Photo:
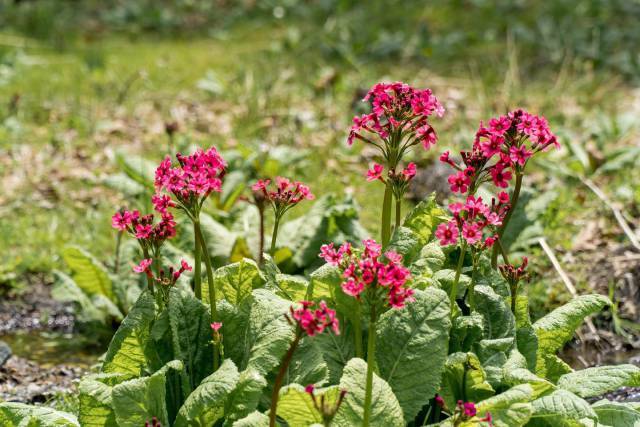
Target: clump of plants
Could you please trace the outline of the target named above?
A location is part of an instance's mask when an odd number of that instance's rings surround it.
[[[526,289],[528,259],[514,263],[502,242],[525,180],[526,165],[558,142],[544,118],[519,109],[481,124],[471,148],[461,151],[457,162],[446,151],[440,158],[455,170],[448,182],[461,198],[443,209],[431,195],[402,218],[401,202],[416,170],[415,164],[403,162],[408,149],[420,145],[431,150],[438,139],[430,119],[445,112],[431,90],[417,90],[404,83],[376,84],[364,100],[371,104],[372,113],[354,119],[348,142],[361,141],[379,148],[380,160],[366,172],[367,180],[383,182],[380,240],[369,238],[344,242],[323,242],[318,255],[325,263],[304,276],[283,274],[276,258],[279,223],[285,213],[303,200],[313,198],[311,190],[299,182],[277,177],[273,189],[267,176],[251,186],[251,197],[260,212],[258,263],[249,256],[214,269],[207,239],[202,229],[203,209],[212,194],[222,191],[229,167],[215,147],[176,157],[176,165],[167,157],[155,171],[155,194],[151,200],[160,221],[131,209],[116,212],[112,226],[133,236],[139,245],[138,257],[129,267],[146,278],[146,285],[112,339],[99,372],[87,376],[79,383],[79,414],[71,414],[13,403],[0,403],[1,425],[176,426],[445,426],[634,425],[640,422],[640,412],[635,404],[592,399],[620,387],[640,385],[640,368],[630,365],[604,366],[575,371],[556,355],[587,316],[610,304],[602,295],[582,295],[534,322],[529,317]],[[192,250],[176,266],[175,253],[164,256],[181,223],[190,225]],[[264,207],[271,204],[275,218],[269,253],[265,254]],[[205,267],[206,287],[203,283],[202,263]]]

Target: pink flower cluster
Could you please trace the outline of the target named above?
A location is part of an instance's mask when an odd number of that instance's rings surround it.
[[[179,165],[173,167],[171,159],[168,155],[160,164],[155,172],[155,183],[156,191],[165,190],[174,195],[181,205],[188,208],[193,206],[196,201],[203,197],[207,197],[212,192],[221,192],[222,180],[225,173],[226,163],[215,148],[211,147],[206,151],[199,149],[189,156],[183,156],[179,152],[176,156]],[[174,206],[170,200],[156,195],[154,205],[159,212],[165,212],[166,208]]]
[[[437,228],[435,234],[442,246],[457,244],[460,234],[468,245],[480,245],[484,248],[491,247],[495,242],[497,229],[501,224],[510,207],[509,202],[509,197],[507,193],[501,191],[497,201],[493,198],[491,206],[484,203],[481,197],[468,196],[465,204],[459,203],[453,203],[449,205],[449,210],[453,215],[453,219],[446,223],[440,224]],[[489,235],[485,237],[488,231]]]
[[[170,267],[167,275],[161,268],[158,277],[154,276],[151,267],[153,263],[153,259],[142,259],[139,264],[133,267],[133,271],[140,274],[144,273],[152,280],[162,285],[169,286],[173,286],[185,271],[192,271],[192,267],[185,261],[181,259],[181,264],[179,268]]]
[[[437,141],[436,132],[428,122],[428,117],[435,113],[440,117],[444,114],[444,109],[430,89],[418,90],[403,82],[390,83],[392,84],[380,83],[373,86],[363,100],[372,102],[372,113],[354,117],[347,144],[351,145],[356,138],[369,143],[373,143],[366,134],[374,135],[385,141],[393,134],[399,130],[403,136],[409,137],[409,144],[414,145],[421,142],[426,150]]]
[[[528,264],[528,257],[523,257],[521,265],[517,267],[509,264],[501,265],[498,267],[500,272],[503,277],[510,285],[515,286],[519,283],[519,281],[527,277],[526,269]]]
[[[112,217],[112,227],[119,230],[128,232],[137,238],[143,246],[158,247],[167,239],[174,237],[176,233],[176,223],[172,214],[167,211],[161,214],[161,221],[154,225],[154,215],[152,214],[141,216],[139,210],[128,211],[122,210],[115,213]]]
[[[413,290],[405,286],[410,277],[410,271],[401,264],[402,256],[392,251],[385,252],[386,263],[379,261],[382,255],[381,246],[373,240],[363,240],[364,249],[358,254],[353,251],[348,243],[335,250],[333,244],[322,245],[320,255],[328,264],[341,267],[345,280],[341,286],[344,292],[349,295],[358,298],[365,288],[377,289],[381,288],[386,291],[386,299],[389,305],[394,308],[403,308],[406,302],[413,301]]]
[[[456,410],[456,415],[463,420],[469,420],[477,415],[477,408],[473,402],[463,402],[462,400],[458,400]],[[480,419],[479,421],[488,423],[489,426],[492,426],[492,418],[491,414],[487,411],[485,418]]]
[[[416,164],[411,161],[401,172],[397,173],[393,171],[390,172],[389,177],[392,181],[407,182],[414,178],[417,172]],[[372,181],[379,180],[383,182],[386,182],[382,175],[384,171],[384,166],[378,163],[374,163],[371,169],[368,170],[366,174],[367,181]]]
[[[336,335],[340,335],[339,324],[339,320],[337,319],[335,310],[329,309],[324,301],[320,301],[318,309],[311,309],[316,303],[309,301],[301,301],[300,303],[303,307],[296,309],[290,307],[291,316],[307,335],[312,336],[324,332],[325,328],[330,327]]]
[[[451,191],[458,193],[474,193],[478,186],[484,182],[491,182],[499,188],[507,188],[514,173],[521,173],[529,159],[535,154],[546,149],[552,145],[559,148],[556,136],[550,131],[547,120],[543,117],[534,115],[522,110],[515,110],[506,115],[491,119],[487,128],[481,123],[474,140],[472,151],[461,151],[462,164],[458,165],[451,159],[448,151],[441,155],[440,160],[450,165],[458,171],[448,178]]]
[[[160,422],[158,421],[157,417],[153,417],[150,422],[145,420],[144,427],[162,427]]]
[[[271,203],[276,211],[284,210],[297,204],[305,199],[312,200],[316,197],[311,192],[309,187],[298,181],[291,181],[285,177],[275,177],[275,190],[270,190],[269,187],[271,183],[271,179],[259,180],[252,186],[252,190],[261,194]]]

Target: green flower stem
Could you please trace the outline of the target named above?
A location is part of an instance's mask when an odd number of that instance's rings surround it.
[[[194,290],[195,296],[199,301],[202,295],[201,280],[201,244],[198,231],[199,227],[199,220],[195,220],[193,226],[194,224],[194,258]]]
[[[517,283],[516,285],[512,285],[510,286],[511,296],[511,310],[514,317],[516,316],[517,294]]]
[[[204,259],[206,269],[208,285],[209,300],[211,311],[211,323],[218,321],[215,289],[213,277],[213,271],[209,251],[203,236],[199,221],[194,222],[196,232],[202,251],[202,255]],[[214,371],[217,370],[219,363],[219,351],[218,346],[214,343]]]
[[[258,264],[262,267],[264,260],[264,235],[265,231],[264,218],[264,206],[260,205],[262,206],[258,206],[259,216],[259,245]]]
[[[276,427],[277,402],[278,404],[279,394],[283,381],[292,358],[302,336],[302,332],[298,326],[295,337],[283,359],[280,369],[275,380],[271,398],[271,403],[269,416],[270,420],[269,425],[271,427]]]
[[[356,312],[355,319],[353,323],[354,329],[355,345],[356,357],[363,358],[363,350],[362,335],[361,312],[361,303],[359,300],[356,305]]]
[[[115,258],[114,273],[117,274],[119,270],[120,258],[120,251],[122,238],[124,231],[119,231],[117,235],[115,251]]]
[[[392,199],[393,197],[391,183],[387,181],[384,194],[383,205],[382,217],[381,222],[381,243],[384,248],[389,242],[391,235],[391,221]]]
[[[469,305],[472,310],[475,310],[475,289],[477,269],[478,265],[478,261],[476,256],[474,256],[473,259],[473,267],[472,271],[471,282],[469,286]]]
[[[366,382],[364,406],[363,427],[368,427],[369,425],[371,413],[372,391],[373,383],[373,373],[375,362],[376,336],[376,315],[375,306],[372,306],[369,326],[368,337],[367,360]]]
[[[396,229],[400,227],[401,219],[401,199],[396,199],[395,212],[395,229]]]
[[[153,285],[153,283],[151,277],[147,274],[146,273],[148,289],[151,293],[153,295],[155,295],[155,291]],[[149,255],[148,250],[143,248],[143,259],[149,259]]]
[[[455,275],[454,282],[450,291],[450,296],[451,316],[453,317],[454,312],[453,308],[456,301],[457,288],[459,281],[462,269],[467,246],[464,240],[461,248],[461,252],[459,257]]]
[[[271,243],[270,254],[273,256],[275,252],[279,225],[280,219],[280,217],[276,215],[273,230],[272,238]]]
[[[516,178],[515,185],[513,193],[511,197],[511,207],[505,216],[500,227],[498,231],[498,237],[502,238],[503,235],[512,215],[516,208],[518,202],[522,184],[523,176],[523,172],[516,172]],[[498,248],[499,247],[495,246],[493,248],[491,260],[492,268],[497,269]]]

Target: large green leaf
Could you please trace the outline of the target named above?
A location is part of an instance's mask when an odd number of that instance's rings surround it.
[[[551,391],[555,390],[556,386],[548,380],[537,376],[527,369],[523,368],[509,369],[505,367],[504,372],[505,383],[511,386],[516,386],[522,384],[526,384],[530,385],[533,391],[532,397],[535,399],[544,395]]]
[[[307,295],[309,283],[303,277],[283,274],[276,274],[275,280],[278,291],[278,295],[291,301],[301,301],[307,299]]]
[[[361,425],[363,421],[367,364],[364,360],[357,358],[352,358],[345,368],[340,383],[340,389],[347,390],[347,394],[333,422],[336,427],[349,427]],[[374,373],[373,379],[370,426],[375,427],[385,427],[404,426],[405,424],[401,407],[390,386]]]
[[[79,411],[78,418],[80,425],[88,427],[108,427],[116,425],[115,414],[112,405],[112,392],[113,386],[131,378],[124,374],[113,373],[111,374],[95,374],[89,375],[83,378],[78,386],[79,396]]]
[[[312,342],[319,350],[328,369],[328,380],[330,384],[338,383],[342,375],[344,368],[350,359],[355,356],[355,345],[351,327],[348,322],[342,322],[340,326],[340,335],[336,335],[332,333],[325,333],[315,336]]]
[[[266,379],[254,369],[250,368],[240,373],[238,382],[235,388],[229,396],[225,404],[225,425],[230,425],[236,421],[245,417],[255,410],[259,403],[263,390],[267,385]]]
[[[532,417],[532,422],[535,425],[548,425],[552,426],[570,424],[584,419],[597,420],[597,415],[587,402],[569,391],[559,389],[549,395],[540,398],[532,402],[534,413]]]
[[[343,281],[343,278],[339,268],[328,264],[325,264],[310,274],[309,295],[309,299],[316,300],[325,300],[335,302],[336,289],[338,289]]]
[[[265,279],[254,260],[244,259],[238,262],[224,266],[216,270],[214,274],[214,282],[217,290],[221,291],[226,300],[233,305],[238,305],[247,297],[251,295],[252,290],[260,287],[265,283]],[[207,287],[203,285],[203,291],[202,293],[203,301],[208,301],[208,291]]]
[[[532,391],[530,386],[526,385],[519,385],[495,396],[489,398],[481,402],[477,406],[477,413],[479,417],[485,417],[486,413],[490,413],[492,418],[492,425],[495,427],[517,427],[525,425],[529,420],[533,411],[529,402],[532,396]]]
[[[315,342],[318,336],[312,337],[304,337],[296,349],[287,371],[284,384],[293,383],[322,385],[326,383],[329,373],[327,365],[325,361],[323,351]],[[334,335],[331,331],[320,335]]]
[[[495,394],[495,392],[487,380],[486,374],[477,356],[473,353],[453,353],[447,358],[442,375],[442,385],[440,389],[440,394],[444,401],[447,407],[451,410],[455,408],[458,400],[478,402]]]
[[[167,410],[167,377],[170,371],[182,372],[184,367],[180,361],[172,361],[150,376],[130,380],[114,386],[112,392],[112,404],[115,414],[116,422],[119,427],[138,427],[155,417],[164,425],[171,425],[172,420]]]
[[[504,299],[494,291],[491,287],[485,286],[475,286],[475,302],[477,312],[483,315],[484,319],[484,338],[489,339],[495,339],[515,336],[515,319]]]
[[[606,400],[602,400],[593,404],[592,407],[598,417],[598,427],[636,427],[640,426],[640,412],[631,405],[626,403],[614,402]]]
[[[269,420],[268,416],[264,414],[257,411],[255,411],[247,416],[237,421],[232,424],[233,427],[265,427],[269,426]]]
[[[451,330],[451,337],[449,343],[449,352],[466,352],[471,351],[475,343],[476,343],[482,339],[484,328],[484,317],[480,314],[475,312],[468,316],[459,316],[454,319],[453,326]]]
[[[224,340],[225,356],[232,359],[241,370],[252,367],[265,377],[279,365],[293,338],[294,332],[292,327],[288,322],[285,316],[292,303],[282,299],[267,290],[259,289],[254,291],[252,295],[244,299],[240,306],[236,307],[225,302],[220,304],[218,311],[222,321],[225,337],[233,337]]]
[[[380,376],[390,385],[402,408],[405,419],[412,420],[426,403],[435,395],[440,383],[447,354],[447,348],[449,337],[450,322],[449,299],[447,294],[440,289],[430,288],[424,291],[416,290],[414,295],[415,301],[408,304],[402,309],[388,311],[382,315],[378,323],[376,356]]]
[[[208,307],[196,298],[191,292],[176,288],[170,290],[170,303],[168,307],[173,353],[173,358],[181,360],[184,364],[187,375],[192,389],[198,386],[201,380],[211,373],[213,362],[212,334],[210,324],[210,311]]]
[[[8,402],[4,402],[0,404],[0,425],[3,427],[79,427],[80,425],[74,415],[49,408],[40,406],[32,406],[20,403]]]
[[[555,365],[553,357],[572,337],[575,331],[587,316],[599,311],[611,302],[604,296],[595,294],[576,297],[568,303],[556,309],[542,318],[535,322],[533,326],[538,337],[538,347],[536,369],[538,375],[550,378],[549,373],[553,368],[549,364]]]
[[[277,409],[277,415],[286,421],[290,426],[303,427],[309,426],[315,424],[323,424],[322,414],[315,408],[311,395],[306,392],[304,387],[298,384],[290,384],[282,389],[280,392]],[[340,389],[337,385],[324,389],[314,389],[314,395],[319,405],[322,398],[328,407],[332,407],[337,403],[340,393]]]
[[[150,365],[148,356],[151,351],[150,335],[152,323],[155,317],[155,302],[153,296],[148,292],[144,292],[133,307],[114,335],[107,351],[102,369],[106,373],[118,373],[129,374],[136,377],[141,376],[146,372],[150,372]]]
[[[558,387],[572,392],[583,398],[598,396],[618,389],[624,386],[633,387],[640,386],[640,368],[629,364],[622,364],[624,365],[594,367],[566,374],[560,377],[557,383]]]
[[[71,246],[63,249],[62,256],[65,262],[72,271],[72,277],[76,284],[88,295],[101,294],[112,300],[114,299],[113,289],[111,280],[105,267],[90,254],[79,247]]]
[[[216,372],[204,379],[201,383],[188,397],[179,411],[175,421],[174,427],[209,427],[214,425],[218,420],[224,416],[224,408],[226,400],[239,382],[239,374],[235,365],[230,359],[226,359]]]

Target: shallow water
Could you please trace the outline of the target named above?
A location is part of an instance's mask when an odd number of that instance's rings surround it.
[[[107,350],[99,346],[93,345],[80,335],[38,331],[31,331],[27,332],[17,332],[0,336],[0,340],[6,342],[11,348],[14,355],[34,361],[44,367],[49,367],[60,364],[82,367],[88,367],[98,362],[99,357]]]

